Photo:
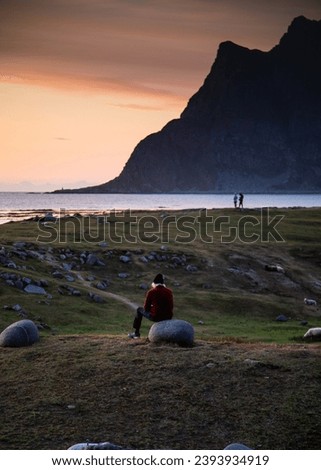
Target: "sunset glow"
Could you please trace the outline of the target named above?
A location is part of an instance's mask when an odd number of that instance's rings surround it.
[[[0,124],[1,131],[0,148],[1,164],[0,191],[13,190],[51,190],[63,187],[78,187],[103,183],[118,175],[138,142],[149,134],[160,130],[169,120],[179,117],[189,99],[201,86],[215,58],[219,43],[229,39],[245,47],[268,50],[278,43],[294,17],[304,15],[311,19],[321,19],[320,0],[293,1],[233,0],[104,0],[1,0],[0,7]]]

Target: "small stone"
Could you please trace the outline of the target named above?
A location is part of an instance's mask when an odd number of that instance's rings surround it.
[[[282,314],[282,315],[277,316],[276,321],[281,322],[286,322],[290,319],[288,317]]]
[[[120,273],[118,273],[118,277],[122,279],[125,279],[129,277],[129,274],[124,272]]]
[[[197,272],[198,270],[197,266],[190,264],[186,266],[185,270],[189,272]]]
[[[95,287],[98,289],[102,290],[106,290],[108,286],[108,283],[104,281],[99,281],[96,285]]]
[[[145,283],[141,283],[139,286],[139,288],[143,290],[147,290],[149,286],[147,286],[149,285]]]
[[[22,306],[21,308],[20,304],[16,304],[14,305],[13,305],[12,309],[17,312],[18,312],[22,310]]]
[[[62,279],[64,277],[63,274],[59,271],[54,271],[52,274],[53,277],[55,278]]]
[[[121,257],[119,258],[121,262],[126,264],[130,262],[131,260],[131,258],[130,257],[126,255],[121,255],[123,256],[119,256]]]
[[[13,269],[17,269],[17,267],[16,263],[15,263],[11,261],[9,263],[8,261],[7,268]]]
[[[88,294],[91,300],[96,303],[103,303],[105,302],[103,298],[99,295],[91,293]]]
[[[96,256],[96,255],[92,253],[87,257],[86,262],[86,264],[90,266],[105,266],[105,263]]]

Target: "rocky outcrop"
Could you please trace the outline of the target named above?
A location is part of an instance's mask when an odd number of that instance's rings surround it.
[[[159,132],[149,135],[137,145],[120,175],[110,182],[98,186],[77,190],[81,192],[120,192],[124,193],[139,192],[153,193],[168,192],[232,192],[236,191],[257,192],[302,192],[320,191],[321,184],[321,21],[309,20],[301,16],[294,20],[278,45],[268,52],[248,49],[228,41],[220,44],[215,62],[202,87],[189,101],[180,118],[170,122]]]

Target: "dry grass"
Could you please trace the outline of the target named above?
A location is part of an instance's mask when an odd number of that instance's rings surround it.
[[[50,330],[42,331],[40,342],[27,349],[0,348],[1,386],[1,416],[0,449],[66,449],[79,441],[109,441],[124,447],[140,449],[221,449],[231,442],[239,441],[255,449],[319,449],[321,434],[321,408],[320,404],[321,352],[320,344],[304,343],[302,337],[308,327],[320,325],[320,309],[304,306],[303,297],[311,297],[320,301],[321,226],[320,209],[299,210],[275,211],[271,215],[286,214],[279,227],[285,243],[221,243],[215,231],[215,242],[206,245],[198,238],[190,244],[176,244],[174,227],[164,253],[160,244],[121,245],[109,244],[106,249],[94,244],[68,242],[43,246],[54,258],[54,264],[28,257],[26,261],[11,255],[18,266],[16,270],[3,266],[0,270],[48,280],[51,300],[42,301],[0,281],[1,306],[20,303],[31,319],[49,325]],[[141,282],[149,283],[158,271],[163,271],[175,295],[175,316],[192,322],[196,335],[195,347],[187,349],[168,345],[156,346],[143,339],[132,342],[125,337],[131,325],[130,308],[111,297],[109,293],[125,296],[132,302],[142,303],[144,291],[138,287]],[[72,284],[81,290],[81,298],[59,294],[59,285],[64,281],[52,279],[53,266],[59,264],[62,248],[70,248],[76,257],[83,250],[93,251],[106,262],[104,267],[76,267],[74,275],[94,274],[97,280],[108,278],[110,285],[104,296],[106,304],[93,304],[87,294],[95,288],[78,280]],[[15,240],[21,240],[31,244],[36,249],[39,230],[34,222],[1,226],[0,243],[10,251]],[[171,257],[177,253],[186,255],[187,262],[197,266],[197,273],[188,273],[183,265],[172,266]],[[0,329],[19,319],[14,310],[1,310]],[[141,253],[147,255],[154,250],[169,257],[166,261],[154,260],[143,264],[139,258]],[[265,265],[279,263],[285,268],[285,275],[265,271]],[[119,254],[131,251],[132,263],[124,265],[119,262]],[[229,211],[232,226],[237,226],[241,213]],[[281,312],[291,319],[283,324],[274,320]],[[118,279],[118,273],[126,269],[130,276],[124,280]],[[142,332],[145,339],[150,325],[144,321]],[[224,216],[226,211],[212,211],[215,216]],[[301,320],[307,320],[308,326],[301,325]]]
[[[101,335],[46,337],[31,348],[0,350],[1,378],[1,420],[0,449],[65,449],[77,442],[90,441],[109,441],[127,448],[146,449],[221,449],[231,442],[240,441],[255,449],[319,449],[321,434],[320,384],[321,372],[321,348],[314,344],[285,346],[197,341],[193,348],[182,348],[168,345],[156,346],[143,339],[136,341]]]

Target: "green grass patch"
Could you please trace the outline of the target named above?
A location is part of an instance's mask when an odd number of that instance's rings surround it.
[[[304,319],[308,327],[320,325],[319,309],[309,308],[302,303],[305,296],[319,300],[321,289],[320,265],[321,261],[320,222],[321,211],[317,209],[274,209],[269,211],[251,210],[242,212],[231,210],[161,212],[139,212],[112,219],[79,217],[62,219],[57,223],[44,226],[32,221],[6,224],[0,227],[0,242],[10,255],[10,260],[16,263],[17,268],[0,267],[2,272],[48,281],[47,296],[28,295],[16,288],[9,286],[0,278],[1,307],[21,304],[29,317],[50,326],[43,334],[99,333],[126,334],[131,328],[133,310],[122,302],[108,296],[109,292],[123,297],[132,303],[143,304],[145,291],[142,285],[149,286],[156,273],[161,272],[165,274],[167,285],[174,290],[175,316],[193,323],[199,339],[225,337],[243,338],[248,341],[287,342],[299,341],[304,331],[300,323]],[[23,259],[13,252],[15,241],[26,242],[27,251],[39,252],[44,257],[30,256]],[[4,309],[0,319],[1,328],[20,317],[18,313]],[[279,221],[276,227],[282,237],[281,243],[268,235],[269,225],[274,219]],[[93,253],[103,262],[102,266],[87,265],[81,255]],[[61,284],[80,290],[81,296],[61,295]],[[285,273],[267,272],[265,265],[281,264]],[[73,283],[66,281],[64,264],[72,264]],[[91,292],[104,296],[104,303],[95,303],[88,297]],[[99,281],[106,281],[108,286],[104,294],[94,286]],[[282,325],[274,320],[282,313],[291,320]],[[51,275],[56,269],[62,273],[63,279],[56,279]],[[120,257],[127,254],[130,258],[130,263],[121,263]],[[143,331],[146,335],[151,324],[144,321]],[[252,234],[261,236],[253,243]],[[94,281],[85,281],[90,276]],[[119,277],[125,273],[126,279]]]

